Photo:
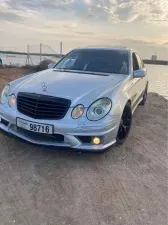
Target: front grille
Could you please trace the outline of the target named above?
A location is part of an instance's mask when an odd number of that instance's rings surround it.
[[[29,117],[36,119],[53,119],[58,120],[64,118],[70,106],[71,102],[71,101],[67,99],[59,98],[51,96],[44,95],[32,93],[19,92],[17,96],[17,108],[19,112]]]

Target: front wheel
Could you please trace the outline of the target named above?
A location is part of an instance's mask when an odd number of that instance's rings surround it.
[[[120,123],[118,132],[116,140],[116,144],[119,145],[123,144],[126,140],[129,134],[131,128],[132,122],[132,111],[130,103],[127,103],[124,109]]]

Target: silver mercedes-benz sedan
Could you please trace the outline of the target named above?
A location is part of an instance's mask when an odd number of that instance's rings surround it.
[[[32,143],[50,146],[68,147],[74,149],[93,151],[101,151],[106,149],[115,144],[123,144],[127,138],[131,127],[133,113],[139,104],[144,105],[147,98],[148,82],[147,73],[142,60],[139,55],[135,51],[126,48],[94,47],[87,47],[89,48],[76,49],[70,52],[55,65],[50,64],[47,70],[25,76],[6,85],[1,93],[0,102],[0,129],[3,131]]]

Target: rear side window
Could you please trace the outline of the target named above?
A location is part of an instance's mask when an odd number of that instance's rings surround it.
[[[133,71],[139,70],[140,68],[139,69],[139,64],[135,53],[132,54],[133,60]]]
[[[140,57],[137,53],[135,53],[139,67],[139,69],[142,69],[144,66],[143,62]]]

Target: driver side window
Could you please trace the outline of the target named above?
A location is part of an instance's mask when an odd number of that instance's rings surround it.
[[[139,66],[137,58],[135,53],[132,54],[133,60],[133,71],[139,70],[140,69]]]

